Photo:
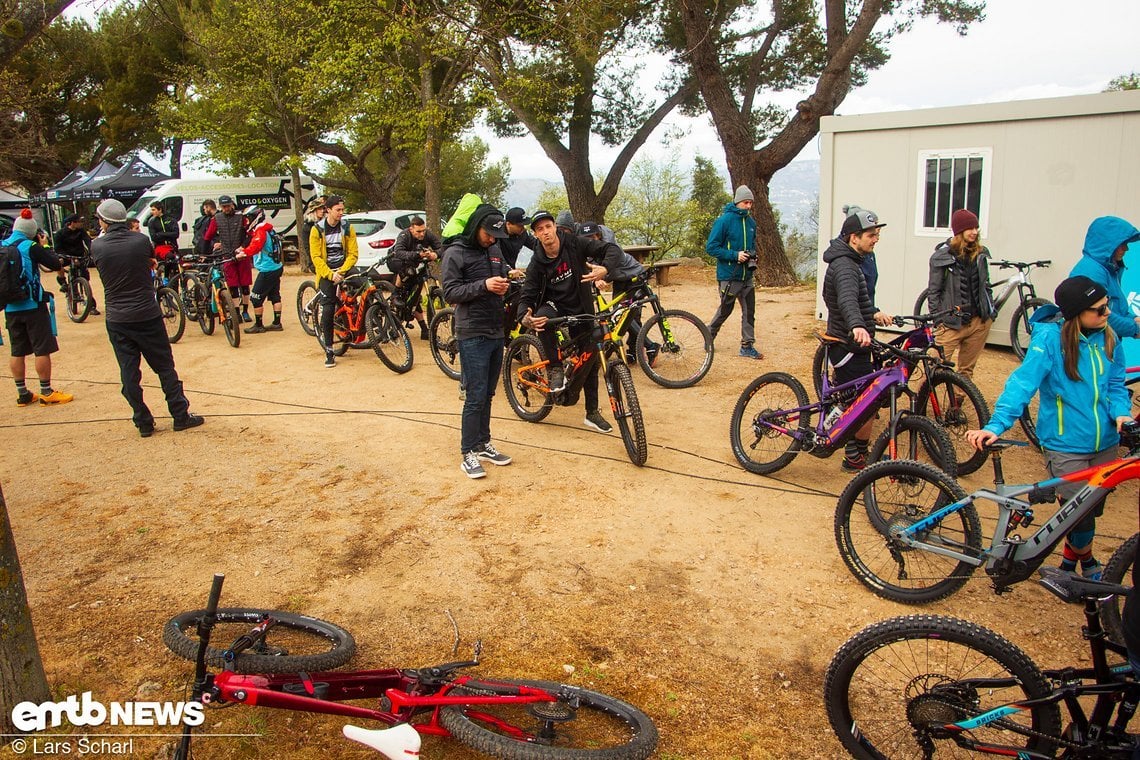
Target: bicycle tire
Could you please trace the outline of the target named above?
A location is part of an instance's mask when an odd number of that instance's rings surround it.
[[[1111,555],[1102,572],[1102,581],[1122,585],[1131,585],[1131,575],[1137,552],[1137,546],[1140,541],[1140,533],[1131,536]],[[1099,612],[1101,623],[1109,639],[1121,645],[1126,645],[1122,617],[1123,598],[1114,596],[1100,603]]]
[[[178,281],[179,285],[178,290],[184,313],[188,321],[199,321],[198,289],[202,286],[196,276],[190,272],[181,272]]]
[[[310,336],[316,337],[318,326],[316,319],[317,305],[316,300],[319,295],[314,280],[304,280],[298,287],[296,298],[296,305],[298,320],[304,332]]]
[[[431,353],[436,364],[447,377],[454,380],[459,380],[461,375],[461,360],[458,347],[458,341],[455,336],[454,315],[454,308],[444,308],[437,312],[429,325],[429,338]]]
[[[905,459],[923,462],[923,453],[930,459],[927,463],[953,477],[958,474],[957,458],[953,442],[945,429],[939,424],[924,416],[912,414],[905,414],[899,418],[896,428],[896,459]],[[888,426],[873,444],[868,455],[868,462],[890,461],[890,430]]]
[[[428,290],[425,306],[425,313],[428,324],[434,319],[435,315],[447,307],[447,306],[442,294],[442,288],[437,285],[433,285]]]
[[[1023,359],[1033,330],[1028,320],[1038,308],[1052,303],[1046,299],[1040,298],[1031,298],[1018,305],[1011,317],[1009,332],[1011,347],[1018,359]]]
[[[356,645],[351,634],[338,625],[308,616],[282,611],[247,608],[223,608],[217,610],[216,621],[219,626],[233,626],[231,637],[215,628],[211,640],[229,642],[248,632],[268,614],[278,622],[266,635],[266,644],[272,649],[274,642],[318,650],[302,654],[270,653],[247,651],[237,655],[232,664],[223,661],[224,647],[207,647],[206,663],[214,668],[231,667],[237,673],[269,673],[316,672],[334,669],[348,662],[355,653]],[[167,622],[163,630],[163,642],[174,654],[191,661],[196,660],[198,646],[197,625],[206,610],[193,610],[176,615]]]
[[[826,365],[828,373],[830,370],[830,366],[826,364],[827,348],[827,344],[820,341],[813,356],[811,375],[812,375],[813,385],[817,400],[822,400],[822,378]],[[834,387],[836,383],[833,375],[829,374],[828,379],[829,386]]]
[[[227,341],[233,347],[237,349],[240,345],[242,320],[231,295],[227,290],[221,290],[218,294],[219,315]]]
[[[914,405],[914,411],[935,421],[945,429],[954,445],[957,457],[957,475],[971,474],[983,466],[990,454],[986,451],[979,451],[965,438],[967,431],[981,429],[990,419],[990,409],[982,393],[970,379],[959,373],[945,369],[938,369],[926,378],[920,387]],[[960,399],[956,404],[951,398]]]
[[[502,376],[505,394],[509,404],[518,417],[529,422],[539,422],[549,415],[553,407],[553,402],[548,394],[549,385],[546,366],[529,369],[523,369],[543,362],[545,358],[540,341],[532,335],[526,334],[516,338],[508,345],[503,362]]]
[[[713,340],[709,329],[699,318],[688,312],[677,309],[668,309],[653,314],[643,324],[635,344],[636,361],[648,377],[661,386],[673,389],[692,387],[706,376],[712,365],[714,353]],[[648,347],[657,343],[657,349],[651,363]]]
[[[1040,451],[1041,446],[1036,427],[1037,396],[1036,394],[1019,417],[1018,422],[1025,437],[1032,447]]]
[[[413,348],[404,326],[394,318],[387,304],[375,299],[369,306],[365,314],[365,324],[369,342],[377,356],[387,367],[398,374],[406,373],[412,368],[414,360]]]
[[[858,760],[924,757],[965,754],[941,726],[974,717],[1005,704],[1041,698],[1053,693],[1051,685],[1031,658],[1005,638],[981,626],[951,617],[932,615],[912,615],[884,620],[863,629],[840,647],[826,670],[824,685],[825,707],[830,725],[846,750]],[[1059,704],[1047,703],[975,727],[968,733],[975,741],[1003,746],[1019,746],[1052,757],[1062,728]],[[1013,727],[1034,732],[1030,737],[1015,731]]]
[[[647,460],[648,449],[644,422],[631,372],[627,365],[616,360],[610,367],[610,381],[614,394],[611,398],[612,411],[620,432],[627,453],[631,461],[638,466],[644,465]]]
[[[216,316],[213,310],[213,300],[211,290],[204,284],[198,282],[195,292],[195,299],[199,304],[199,324],[200,328],[205,335],[212,335],[215,330]]]
[[[809,404],[807,393],[800,382],[790,374],[776,372],[762,375],[747,386],[736,403],[730,423],[730,442],[737,461],[748,471],[759,474],[768,474],[778,471],[791,462],[801,448],[800,441],[791,435],[766,426],[759,427],[761,421],[783,427],[797,426],[799,434],[807,434],[810,428],[810,412],[788,412],[787,409],[804,407]],[[768,397],[777,395],[776,407],[766,406],[746,417],[749,403],[766,389]],[[765,440],[786,442],[762,449],[772,454],[753,455]],[[749,444],[745,443],[747,436],[743,436],[742,425],[750,425],[753,441]],[[790,396],[779,390],[782,385],[784,391],[790,391]]]
[[[929,296],[929,289],[924,289],[919,295],[914,304],[913,311],[910,313],[915,316],[928,314],[929,310],[929,304],[928,300]]]
[[[479,680],[455,688],[449,694],[514,694],[520,684],[549,691],[573,718],[547,722],[545,727],[558,732],[553,736],[543,737],[535,731],[545,722],[534,716],[527,708],[552,703],[510,704],[451,705],[440,710],[440,722],[457,740],[478,751],[503,760],[643,760],[652,754],[658,742],[658,732],[651,719],[640,710],[626,702],[591,690],[545,681],[521,680]],[[522,720],[534,729],[523,729],[521,735],[512,735],[507,729],[518,726]],[[496,732],[496,720],[504,724]]]
[[[168,339],[171,344],[177,343],[184,334],[186,319],[179,296],[172,288],[164,287],[157,292],[157,300],[160,307]]]
[[[84,277],[76,277],[69,282],[66,294],[67,313],[70,320],[76,323],[82,323],[89,315],[93,307],[93,293],[89,282]]]
[[[837,546],[844,562],[855,577],[878,596],[906,604],[921,604],[944,598],[961,588],[974,572],[976,565],[916,548],[906,547],[889,538],[883,527],[906,527],[948,504],[967,498],[966,494],[953,478],[928,465],[906,460],[893,460],[871,465],[855,476],[844,489],[837,503],[834,528]],[[946,516],[921,537],[924,541],[952,547],[965,554],[980,557],[982,553],[981,529],[976,509],[971,503]]]

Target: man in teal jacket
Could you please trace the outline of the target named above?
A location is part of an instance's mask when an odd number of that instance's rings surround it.
[[[706,252],[717,259],[717,277],[720,296],[720,304],[709,326],[714,340],[721,327],[733,310],[737,300],[741,303],[742,317],[740,357],[762,359],[764,355],[755,349],[755,290],[754,286],[755,258],[755,221],[750,217],[755,196],[747,186],[742,185],[736,189],[733,203],[726,205],[722,214],[713,225],[706,244]]]
[[[1069,277],[1086,276],[1106,289],[1111,311],[1108,324],[1119,337],[1140,338],[1140,319],[1131,307],[1121,285],[1124,268],[1124,255],[1129,245],[1140,240],[1140,230],[1122,218],[1111,216],[1105,216],[1094,219],[1087,231],[1081,258],[1072,269]]]

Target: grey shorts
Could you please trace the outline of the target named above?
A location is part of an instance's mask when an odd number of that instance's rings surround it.
[[[1059,477],[1088,467],[1105,464],[1119,457],[1116,447],[1110,447],[1094,454],[1075,453],[1045,450],[1046,467],[1052,477]],[[1082,482],[1066,483],[1056,486],[1057,493],[1065,500],[1071,498],[1086,485]],[[1097,517],[1101,516],[1105,507],[1103,498],[1094,510],[1092,514]]]

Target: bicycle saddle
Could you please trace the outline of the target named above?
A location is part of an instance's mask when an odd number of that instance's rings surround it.
[[[1126,596],[1132,591],[1130,587],[1105,582],[1086,579],[1074,573],[1054,567],[1043,567],[1038,570],[1041,577],[1038,583],[1067,603],[1078,603],[1085,600],[1100,599],[1115,595]]]
[[[374,749],[378,751],[390,760],[403,760],[418,757],[421,744],[421,736],[409,723],[401,723],[386,729],[371,730],[347,724],[342,729],[344,736]]]

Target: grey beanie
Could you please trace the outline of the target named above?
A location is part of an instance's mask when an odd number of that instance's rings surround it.
[[[556,220],[556,225],[560,227],[566,227],[572,229],[576,229],[576,224],[571,211],[569,210],[565,210],[558,213]]]
[[[125,206],[120,201],[113,199],[107,199],[100,203],[96,209],[96,213],[98,217],[109,223],[119,223],[127,221]]]
[[[35,240],[39,227],[30,210],[26,208],[21,210],[20,216],[13,221],[13,229],[23,235],[30,240]]]
[[[754,195],[750,188],[746,185],[737,186],[735,193],[733,202],[736,203],[747,200],[755,200]]]

